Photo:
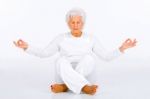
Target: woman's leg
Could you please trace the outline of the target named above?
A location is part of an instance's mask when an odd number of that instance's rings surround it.
[[[95,67],[95,59],[90,55],[85,55],[82,59],[77,65],[75,69],[77,72],[86,77],[87,77],[92,74]],[[96,89],[99,87],[96,85],[85,85],[82,89],[83,92],[87,94],[92,94],[92,95],[96,93]]]
[[[88,94],[94,94],[96,91],[97,85],[89,85],[89,83],[84,77],[84,76],[88,76],[92,71],[94,66],[94,59],[90,56],[86,55],[80,62],[77,66],[76,65],[75,71],[72,67],[70,63],[71,62],[66,59],[67,58],[62,58],[58,59],[57,63],[56,67],[57,65],[57,71],[56,71],[58,75],[56,76],[58,77],[60,81],[64,80],[63,82],[66,84],[61,83],[63,84],[54,84],[52,88],[53,88],[52,91],[57,93],[58,92],[64,92],[68,90],[68,86],[69,88],[69,89],[76,93],[80,93],[82,91]],[[61,80],[59,76],[61,76],[62,79]]]
[[[54,81],[55,83],[50,86],[51,91],[55,93],[66,92],[68,91],[68,86],[67,88],[66,83],[65,85],[59,74],[58,65],[59,62],[57,61],[59,61],[61,57],[59,58],[55,61],[55,70],[54,74],[55,72],[54,77]]]
[[[69,60],[64,57],[60,59],[59,59],[58,63],[59,67],[59,70],[58,70],[61,77],[63,81],[67,86],[67,87],[75,93],[79,94],[84,86],[90,83],[85,79],[85,78],[84,76],[74,70]]]

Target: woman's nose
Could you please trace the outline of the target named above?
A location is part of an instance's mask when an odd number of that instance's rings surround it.
[[[78,24],[74,24],[74,27],[78,27]]]

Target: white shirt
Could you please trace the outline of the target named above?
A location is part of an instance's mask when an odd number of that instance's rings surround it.
[[[70,33],[63,33],[65,34],[61,34],[58,36],[53,40],[49,43],[47,47],[43,49],[35,48],[32,46],[30,44],[26,51],[27,53],[32,54],[36,56],[43,57],[48,57],[53,55],[58,52],[60,52],[60,55],[63,56],[76,58],[77,57],[82,57],[84,55],[88,54],[95,53],[98,57],[107,61],[111,60],[121,55],[122,54],[119,49],[115,49],[115,50],[109,53],[107,52],[106,51],[95,37],[83,33],[81,36],[82,37],[75,37]]]

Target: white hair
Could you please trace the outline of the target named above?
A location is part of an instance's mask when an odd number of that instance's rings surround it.
[[[82,18],[83,23],[85,23],[86,15],[86,14],[83,9],[79,8],[74,8],[69,11],[68,12],[66,15],[66,22],[68,23],[70,19],[71,18],[75,16],[81,16]]]

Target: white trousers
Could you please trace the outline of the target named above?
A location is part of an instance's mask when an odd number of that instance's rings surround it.
[[[95,65],[95,60],[93,56],[91,55],[85,55],[81,57],[67,57],[63,56],[58,59],[57,58],[56,65],[56,72],[55,76],[57,84],[58,83],[65,83],[70,90],[77,94],[79,94],[84,86],[86,85],[90,85],[90,83],[87,79],[86,77],[87,77],[91,74],[94,69]]]

